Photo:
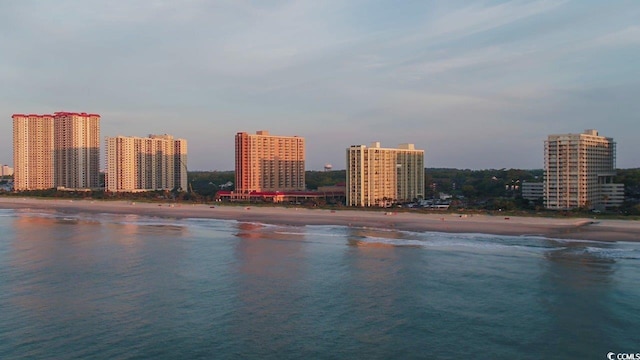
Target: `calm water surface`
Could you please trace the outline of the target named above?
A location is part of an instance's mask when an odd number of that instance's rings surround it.
[[[93,215],[17,210],[0,210],[0,359],[171,359],[186,358],[327,359],[374,358],[475,359],[605,359],[608,352],[640,353],[640,244],[573,241],[467,234],[418,233],[329,226],[286,227],[213,220],[175,220],[123,215]]]

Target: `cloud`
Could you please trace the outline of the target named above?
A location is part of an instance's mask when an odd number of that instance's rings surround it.
[[[482,3],[476,3],[452,10],[438,16],[427,22],[419,34],[408,39],[410,41],[421,40],[432,40],[445,37],[450,39],[468,36],[502,27],[527,18],[533,16],[539,15],[553,10],[564,5],[567,1],[508,1],[494,5],[486,5]]]
[[[223,169],[233,166],[232,140],[236,131],[253,131],[264,128],[285,135],[292,133],[307,137],[309,166],[318,168],[328,161],[341,168],[344,146],[378,140],[392,147],[401,142],[414,142],[428,151],[432,165],[470,167],[538,166],[538,138],[559,128],[581,131],[615,109],[615,118],[607,119],[612,128],[626,126],[637,131],[637,126],[628,122],[638,110],[617,91],[608,92],[601,89],[622,89],[637,94],[640,85],[633,81],[637,70],[640,5],[632,3],[575,3],[567,1],[396,2],[355,0],[243,1],[222,0],[148,1],[59,1],[0,2],[0,105],[6,119],[14,112],[89,111],[103,114],[103,135],[144,135],[152,132],[169,133],[190,140],[190,168]],[[0,153],[11,154],[10,130],[0,132]],[[503,137],[509,152],[495,154],[500,145],[491,138],[495,133]],[[607,97],[607,104],[579,94]]]
[[[592,40],[591,46],[596,47],[619,47],[636,46],[636,47],[640,45],[640,26],[634,25],[621,30],[606,34],[598,37]]]

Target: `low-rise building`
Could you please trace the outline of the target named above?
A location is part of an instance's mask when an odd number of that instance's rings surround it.
[[[625,191],[624,184],[616,183],[605,183],[600,185],[600,190],[601,200],[600,202],[601,208],[607,209],[621,206],[625,200]]]
[[[544,182],[523,182],[521,186],[522,198],[527,200],[534,201],[538,200],[543,199],[544,195]]]
[[[341,190],[338,188],[328,190],[321,190],[320,188],[316,191],[284,191],[262,192],[255,191],[248,193],[238,193],[233,191],[221,190],[216,193],[216,199],[220,201],[266,202],[279,203],[290,203],[301,204],[310,201],[324,200],[328,203],[342,203],[345,196],[344,187]]]
[[[9,165],[1,165],[0,168],[0,177],[11,176],[13,175],[13,168],[8,166]]]

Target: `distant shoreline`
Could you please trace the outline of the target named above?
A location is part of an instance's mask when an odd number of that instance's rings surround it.
[[[476,233],[519,236],[537,236],[549,238],[603,241],[629,241],[640,242],[640,220],[601,220],[585,218],[555,218],[453,214],[449,213],[431,214],[405,212],[342,210],[273,207],[257,207],[247,206],[163,203],[141,203],[133,201],[78,200],[60,199],[43,199],[12,197],[0,197],[0,209],[43,209],[67,212],[90,213],[133,214],[153,217],[174,218],[204,218],[294,226],[317,225],[334,225],[388,229],[422,232],[467,233]]]

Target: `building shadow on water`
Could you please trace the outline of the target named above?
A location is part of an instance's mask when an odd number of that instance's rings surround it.
[[[343,234],[345,243],[324,242],[306,234],[304,229],[266,226],[255,224],[238,224],[236,252],[240,277],[238,284],[235,319],[231,324],[231,333],[241,356],[265,358],[378,358],[409,357],[423,346],[405,335],[419,317],[415,315],[420,311],[413,289],[422,275],[413,266],[421,266],[422,254],[414,248],[388,245],[371,247],[368,241],[357,244],[366,237],[381,240],[385,237],[398,240],[404,238],[401,233],[361,229],[349,229]]]
[[[425,353],[425,344],[417,340],[424,337],[425,324],[419,323],[424,311],[420,299],[422,295],[419,289],[422,281],[424,261],[423,252],[412,245],[406,245],[403,240],[410,240],[401,232],[373,229],[349,228],[347,240],[349,246],[343,256],[347,272],[337,295],[344,304],[338,305],[344,308],[343,319],[335,321],[343,324],[342,335],[350,339],[345,345],[344,356],[391,358],[411,358]]]
[[[230,330],[242,357],[255,357],[264,358],[293,351],[296,346],[296,332],[305,328],[304,319],[306,293],[304,280],[306,275],[306,263],[304,233],[296,233],[283,228],[252,223],[238,223],[236,235],[239,240],[235,248],[238,278],[235,310],[233,315],[236,319],[231,322]]]
[[[173,305],[184,301],[182,291],[176,291],[183,285],[178,272],[183,263],[184,245],[175,239],[184,232],[177,226],[164,227],[160,225],[144,226],[129,222],[119,224],[107,221],[84,220],[80,217],[52,216],[37,216],[17,216],[13,223],[12,253],[10,259],[16,279],[10,279],[13,303],[17,311],[28,313],[34,323],[41,324],[38,329],[57,328],[61,334],[85,326],[87,335],[109,326],[133,337],[145,321],[172,318]],[[16,337],[29,336],[35,339],[48,337],[45,332],[30,335],[15,333]],[[158,313],[148,304],[155,304],[166,311]]]

